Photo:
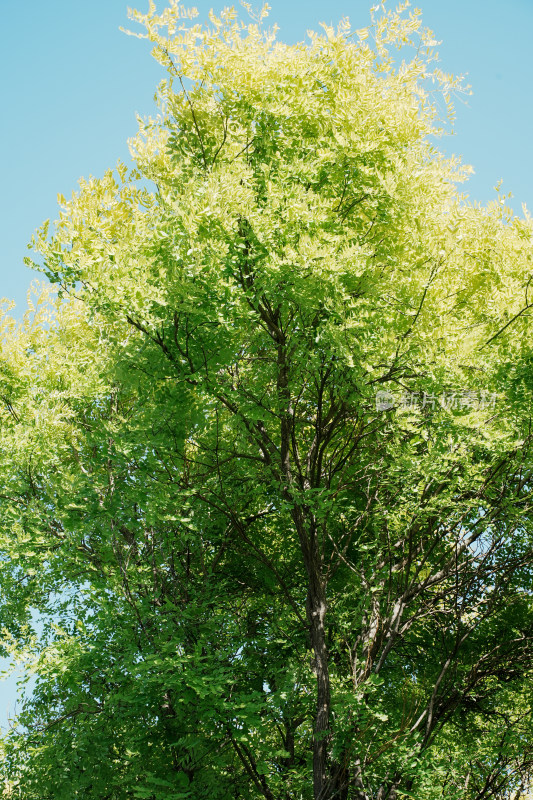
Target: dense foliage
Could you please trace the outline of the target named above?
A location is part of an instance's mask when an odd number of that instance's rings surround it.
[[[240,23],[231,9],[202,27],[174,2],[159,16],[152,2],[146,16],[134,11],[168,76],[158,89],[160,116],[142,122],[130,149],[136,166],[82,182],[50,234],[45,225],[34,239],[40,266],[57,292],[45,287],[19,326],[5,313],[2,326],[0,429],[0,611],[4,651],[25,662],[33,683],[3,744],[4,796],[24,800],[231,800],[353,800],[518,798],[528,787],[533,755],[530,678],[533,652],[531,470],[533,355],[529,329],[533,223],[512,217],[501,197],[487,209],[470,205],[456,189],[468,171],[435,149],[440,104],[459,84],[431,67],[433,42],[415,12],[378,13],[369,28],[351,33],[347,21],[292,47],[278,43],[262,22]]]

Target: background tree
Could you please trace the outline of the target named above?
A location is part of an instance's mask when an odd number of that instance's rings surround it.
[[[160,116],[143,122],[131,147],[136,167],[88,180],[64,207],[51,238],[45,225],[33,242],[59,300],[46,290],[19,329],[6,315],[2,335],[2,605],[6,648],[27,658],[37,680],[5,742],[4,772],[13,798],[292,798],[380,800],[519,796],[528,786],[531,766],[530,696],[533,614],[531,603],[531,351],[528,333],[532,222],[511,218],[503,199],[486,209],[470,206],[455,188],[468,172],[431,144],[440,127],[436,103],[459,86],[430,66],[432,36],[406,8],[373,20],[371,27],[352,34],[346,22],[291,48],[228,10],[204,27],[190,23],[191,15],[173,2],[164,12],[133,13],[169,75],[159,88]],[[412,60],[398,64],[393,47],[415,48]],[[33,631],[31,609],[39,612],[42,631]]]

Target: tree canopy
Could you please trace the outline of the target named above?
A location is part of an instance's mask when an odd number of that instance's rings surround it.
[[[459,189],[469,171],[434,144],[453,114],[450,99],[460,82],[434,68],[434,40],[416,11],[375,9],[370,27],[352,32],[347,21],[309,36],[308,44],[285,45],[260,17],[244,22],[229,8],[203,26],[174,1],[160,14],[151,1],[147,14],[132,12],[167,75],[158,88],[159,115],[140,122],[130,148],[134,164],[82,182],[51,230],[44,224],[33,240],[38,266],[50,282],[37,290],[22,325],[2,315],[0,425],[0,614],[3,652],[23,661],[33,684],[2,744],[5,797],[23,800],[237,800],[360,800],[520,798],[528,789],[533,760],[531,679],[533,650],[531,469],[533,354],[530,336],[533,222],[513,216],[502,196],[486,208],[471,204]]]

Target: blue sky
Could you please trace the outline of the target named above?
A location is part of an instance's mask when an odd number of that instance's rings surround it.
[[[33,231],[44,219],[57,217],[57,194],[71,195],[80,176],[101,175],[106,168],[128,158],[127,138],[136,132],[135,113],[147,114],[153,111],[153,93],[163,71],[150,57],[148,43],[123,35],[118,27],[127,25],[127,2],[116,0],[25,0],[24,4],[4,3],[2,10],[2,45],[0,49],[0,97],[3,121],[0,126],[0,296],[16,299],[18,314],[22,312],[32,273],[21,263]],[[485,203],[494,197],[494,185],[503,178],[502,191],[513,191],[512,205],[519,214],[523,201],[533,211],[532,91],[531,32],[533,28],[533,3],[529,0],[423,0],[412,5],[422,7],[424,21],[443,43],[439,48],[442,69],[466,76],[474,92],[467,105],[457,101],[456,133],[440,144],[473,165],[476,173],[465,188],[473,199]],[[346,15],[357,29],[368,24],[371,0],[271,0],[270,21],[280,24],[279,38],[292,42],[305,38],[306,29],[317,27],[320,20],[335,24]],[[0,724],[4,723],[6,707],[13,699],[13,683],[0,684]],[[224,3],[202,2],[195,3],[203,19],[212,5],[218,11]],[[137,7],[145,12],[149,0],[139,0]]]

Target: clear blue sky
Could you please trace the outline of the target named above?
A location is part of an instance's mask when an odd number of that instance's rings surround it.
[[[118,28],[127,24],[127,0],[25,0],[24,4],[3,2],[0,59],[0,98],[3,121],[0,126],[0,295],[15,299],[21,314],[32,273],[21,263],[33,230],[47,218],[57,218],[57,192],[70,196],[80,176],[101,175],[106,168],[128,158],[126,139],[136,132],[135,113],[148,114],[153,110],[153,91],[164,73],[150,56],[148,43],[123,35]],[[485,203],[494,196],[493,187],[501,177],[504,191],[514,192],[513,208],[519,213],[524,201],[533,212],[532,87],[531,32],[533,28],[533,1],[522,0],[420,0],[424,21],[442,42],[439,48],[442,69],[467,76],[474,92],[467,105],[457,104],[456,134],[441,144],[474,166],[476,173],[466,188],[472,198]],[[271,0],[270,20],[280,25],[279,37],[292,42],[303,39],[308,28],[317,28],[319,20],[334,24],[347,15],[355,28],[368,25],[371,0]],[[0,725],[5,719],[5,709],[13,693],[12,682],[0,687]],[[212,5],[217,11],[225,4],[202,1],[196,4],[203,19]],[[145,12],[148,0],[139,0],[137,7]]]

